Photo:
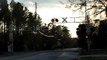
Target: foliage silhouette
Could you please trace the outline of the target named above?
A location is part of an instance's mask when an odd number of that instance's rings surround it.
[[[68,28],[64,26],[54,26],[50,29],[49,27],[45,25],[45,26],[42,25],[41,16],[40,18],[39,14],[35,13],[34,14],[27,9],[27,7],[25,7],[19,2],[12,4],[12,7],[11,4],[7,4],[7,1],[4,5],[0,5],[2,6],[0,12],[0,21],[1,25],[0,30],[0,52],[7,52],[8,50],[8,45],[11,44],[9,39],[10,31],[9,33],[10,29],[14,30],[12,31],[13,33],[13,45],[14,51],[25,51],[40,50],[54,49],[61,48],[71,47],[71,36],[70,36]],[[13,27],[12,28],[9,28],[12,23]],[[10,8],[7,7],[11,6],[10,7]]]

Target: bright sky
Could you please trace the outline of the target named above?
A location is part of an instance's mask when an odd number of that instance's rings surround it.
[[[67,2],[66,1],[68,0],[16,0],[14,1],[23,3],[23,5],[28,7],[29,11],[34,12],[35,10],[34,6],[35,8],[35,2],[39,3],[38,4],[37,8],[38,6],[37,12],[40,16],[41,17],[43,22],[46,23],[52,22],[51,21],[51,19],[54,18],[59,18],[57,19],[61,20],[61,17],[72,17],[76,15],[76,16],[80,13],[75,13],[75,15],[72,11],[72,10],[64,8],[63,6],[59,1]],[[64,25],[67,26],[70,31],[72,37],[77,37],[76,32],[76,28],[78,27],[78,23],[64,23],[60,25]],[[8,0],[9,3],[11,0]],[[68,20],[72,20],[74,19],[70,19]]]

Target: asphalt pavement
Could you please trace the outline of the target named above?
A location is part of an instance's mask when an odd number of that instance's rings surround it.
[[[31,52],[30,52],[25,53],[27,52],[16,53],[12,54],[14,55],[0,57],[0,60],[77,60],[80,54],[80,50],[76,48],[71,48],[73,49],[66,49],[60,50],[62,49],[58,50],[53,50],[45,51]]]

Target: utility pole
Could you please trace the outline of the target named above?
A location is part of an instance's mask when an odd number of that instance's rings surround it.
[[[8,48],[8,52],[14,53],[13,52],[13,24],[12,21],[9,27],[9,40],[8,45],[9,43]],[[12,20],[12,15],[11,18]]]
[[[85,0],[85,18],[86,22],[84,23],[88,24],[89,22],[87,16],[88,18],[87,11],[87,1]]]
[[[37,2],[35,2],[35,9],[36,19],[38,20],[37,8]]]
[[[12,8],[10,10],[11,14],[11,18],[10,16],[11,20],[9,28],[9,37],[8,48],[8,52],[14,53],[13,52],[13,39],[14,41],[13,36],[13,19],[12,14],[13,6],[15,3],[15,1],[13,0],[11,0],[10,7]]]
[[[37,13],[37,2],[35,2],[35,13]]]

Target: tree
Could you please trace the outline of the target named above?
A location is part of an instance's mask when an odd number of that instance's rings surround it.
[[[16,26],[16,32],[18,35],[20,31],[19,30],[22,24],[25,20],[23,16],[24,16],[24,12],[22,4],[18,2],[19,3],[16,3],[13,7],[12,16],[13,14],[15,24]],[[17,8],[18,8],[18,9],[17,10]]]
[[[8,25],[10,22],[10,14],[9,16],[10,13],[8,7],[7,0],[1,0],[0,5],[1,8],[0,13],[0,19],[4,24],[4,34],[5,32],[5,31],[6,23],[8,27],[10,25]]]
[[[79,46],[83,49],[87,49],[87,45],[86,34],[86,25],[84,24],[80,24],[77,29],[77,34],[79,41]]]
[[[105,0],[90,0],[92,1],[88,0],[78,0],[78,2],[73,0],[74,1],[70,0],[66,0],[69,2],[66,4],[62,2],[61,3],[65,5],[65,8],[71,8],[71,10],[73,10],[75,12],[79,10],[79,12],[84,12],[85,14],[85,20],[87,20],[87,22],[91,22],[92,23],[95,18],[99,19],[100,18],[97,18],[99,15],[101,20],[102,19],[106,17],[107,17],[107,7],[106,3],[107,1]],[[105,11],[105,15],[104,17],[104,13]],[[84,10],[85,8],[85,12]],[[82,13],[82,15],[83,15],[83,14]],[[103,15],[102,16],[102,14],[103,14]]]
[[[100,4],[103,4],[96,7],[99,7],[99,9],[103,9],[95,14],[97,15],[100,14],[105,11],[106,18],[107,16],[107,5],[106,4],[107,0],[100,0],[96,1]],[[103,7],[105,8],[100,8]]]
[[[12,0],[12,1],[9,6],[7,3],[7,0],[0,0],[0,21],[1,25],[5,24],[3,25],[5,26],[0,26],[0,45],[1,43],[0,48],[1,53],[2,51],[6,51],[8,50],[7,47],[9,43],[10,45],[9,39],[10,33],[9,35],[10,30],[14,29],[13,30],[13,32],[12,30],[14,37],[13,35],[14,41],[13,40],[14,46],[14,51],[21,51],[25,49],[25,45],[26,46],[28,47],[26,48],[30,50],[35,49],[36,45],[35,47],[35,43],[39,42],[40,42],[39,40],[41,39],[38,39],[42,37],[41,36],[37,37],[35,37],[39,34],[35,34],[37,33],[37,26],[41,26],[41,20],[40,16],[36,13],[34,14],[28,11],[27,7],[24,7],[21,3],[17,2],[17,3]],[[13,28],[10,28],[10,25],[13,25]],[[36,38],[37,38],[37,41],[35,42]],[[26,37],[27,35],[27,39]],[[2,29],[3,28],[5,29]]]
[[[27,10],[25,14],[28,14],[24,16],[26,16],[26,19],[24,27],[22,33],[23,38],[25,43],[26,49],[30,50],[34,50],[32,49],[37,50],[41,49],[40,45],[42,44],[41,41],[42,37],[41,39],[41,35],[38,34],[37,30],[37,26],[41,26],[41,19],[39,15],[38,14],[34,14],[34,16],[31,12],[28,11]],[[27,38],[26,39],[26,37],[27,37]],[[41,44],[38,44],[39,43]],[[38,48],[38,46],[39,46],[39,47]]]
[[[98,45],[100,49],[104,49],[107,48],[106,41],[107,43],[107,32],[106,34],[107,30],[107,27],[106,29],[107,25],[107,19],[106,19],[102,21],[100,21],[100,24],[98,30],[98,39],[99,37],[98,41]],[[101,44],[101,45],[100,46],[100,44]]]
[[[1,8],[0,13],[0,21],[2,26],[3,24],[3,30],[4,31],[0,32],[1,33],[1,37],[3,37],[1,44],[2,42],[3,46],[2,44],[3,48],[4,46],[3,51],[7,51],[7,44],[9,43],[7,43],[9,39],[8,38],[9,29],[10,21],[11,21],[10,18],[10,12],[8,8],[7,0],[0,0],[0,10]]]
[[[52,26],[54,27],[50,30],[51,34],[53,34],[57,40],[57,43],[58,41],[61,45],[59,46],[63,48],[66,47],[70,47],[67,45],[70,45],[66,43],[70,40],[71,40],[71,37],[68,29],[67,28],[67,27],[59,25],[60,26]]]

